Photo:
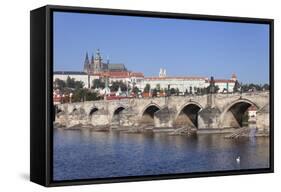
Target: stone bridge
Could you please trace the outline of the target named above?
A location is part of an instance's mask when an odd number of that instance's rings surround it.
[[[212,94],[200,96],[175,96],[165,97],[143,98],[138,98],[115,100],[104,100],[62,104],[56,106],[55,123],[67,127],[71,127],[77,125],[106,126],[113,127],[131,127],[150,126],[156,129],[173,129],[183,127],[191,128],[203,132],[215,131],[220,132],[224,131],[228,132],[236,128],[242,127],[243,115],[251,105],[257,109],[256,126],[260,129],[269,129],[269,92],[259,92],[257,93],[229,94]]]

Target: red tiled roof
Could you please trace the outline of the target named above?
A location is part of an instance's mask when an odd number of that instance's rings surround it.
[[[129,72],[125,71],[110,71],[108,74],[109,77],[118,77],[116,78],[120,77],[121,78],[122,77],[127,78],[125,77],[129,77]]]
[[[129,74],[133,77],[144,77],[144,74],[140,72],[131,72],[131,74]]]
[[[235,83],[235,81],[230,79],[214,79],[214,82],[217,83]],[[210,82],[212,80],[206,80],[206,83]]]
[[[214,79],[215,83],[235,83],[235,81],[234,80],[222,79],[215,79],[215,81]]]
[[[146,77],[143,79],[148,80],[168,80],[175,79],[190,80],[205,80],[208,78],[204,77],[195,77],[181,76],[177,76],[173,77],[172,76],[168,77]]]
[[[121,78],[136,77],[144,77],[143,73],[137,72],[121,71],[108,71],[110,72],[105,72],[97,74],[97,75],[102,76],[107,76],[113,78]]]
[[[112,76],[108,76],[111,78],[129,78],[129,76],[127,75],[116,75]]]

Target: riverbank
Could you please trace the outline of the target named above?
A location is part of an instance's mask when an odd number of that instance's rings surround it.
[[[258,130],[255,128],[233,128],[217,129],[213,128],[205,129],[201,129],[199,130],[195,128],[180,127],[172,128],[171,127],[165,128],[158,128],[151,126],[153,125],[148,125],[129,127],[123,127],[114,125],[98,126],[94,126],[90,124],[85,125],[83,124],[79,124],[69,127],[62,126],[58,124],[55,123],[54,126],[55,129],[71,130],[82,130],[87,129],[92,131],[103,132],[115,131],[129,133],[164,133],[170,135],[191,135],[198,134],[196,135],[207,134],[226,134],[225,138],[232,139],[243,137],[268,137],[269,135],[269,131],[267,130]]]

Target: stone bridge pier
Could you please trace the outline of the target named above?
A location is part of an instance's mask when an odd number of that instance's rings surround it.
[[[198,132],[230,132],[238,128],[243,126],[243,116],[251,106],[254,106],[257,112],[256,119],[256,126],[261,130],[269,129],[269,92],[261,92],[259,93],[229,94],[218,94],[198,96],[176,96],[166,97],[144,98],[139,98],[116,100],[107,100],[91,101],[75,103],[62,104],[56,106],[56,113],[55,124],[66,127],[78,126],[91,126],[95,127],[106,126],[112,128],[120,128],[150,127],[159,130],[183,128],[188,128],[196,130]]]

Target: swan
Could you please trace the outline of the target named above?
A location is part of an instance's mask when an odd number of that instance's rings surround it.
[[[236,162],[239,163],[240,163],[240,157],[239,155],[236,159]]]

